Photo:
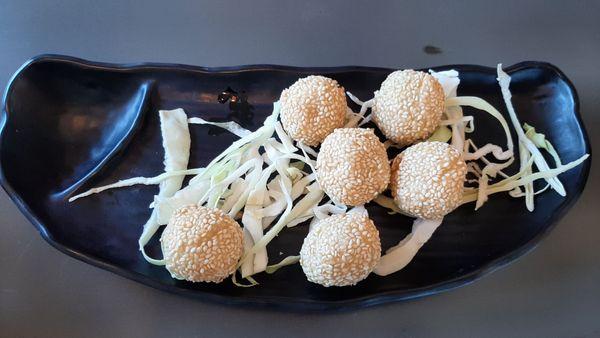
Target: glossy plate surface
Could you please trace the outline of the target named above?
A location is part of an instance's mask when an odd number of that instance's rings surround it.
[[[322,74],[333,78],[359,98],[368,99],[391,70],[365,67],[305,68],[264,65],[223,68],[207,68],[167,64],[118,65],[98,63],[62,56],[44,55],[27,62],[15,75],[7,87],[1,120],[0,161],[2,185],[18,206],[51,245],[76,258],[145,284],[172,292],[230,304],[260,304],[283,308],[312,310],[356,307],[420,297],[463,285],[515,259],[534,247],[575,202],[584,188],[592,158],[582,165],[560,176],[568,194],[564,199],[551,190],[536,197],[536,210],[531,213],[526,210],[524,200],[497,194],[476,213],[473,204],[463,206],[449,215],[410,265],[400,272],[384,278],[372,275],[354,287],[326,288],[307,282],[298,265],[283,269],[272,275],[258,275],[259,287],[237,288],[228,280],[220,284],[193,284],[172,279],[166,270],[146,263],[137,249],[137,239],[150,212],[148,206],[157,190],[155,186],[139,186],[105,192],[70,204],[65,200],[74,192],[133,176],[154,176],[162,171],[162,150],[157,110],[183,107],[189,115],[214,120],[235,120],[252,131],[259,127],[282,90],[299,78],[311,74]],[[512,79],[513,102],[522,122],[530,123],[550,139],[565,163],[592,151],[579,115],[577,95],[570,81],[555,67],[547,63],[525,62],[506,68]],[[475,95],[483,98],[505,113],[494,69],[467,64],[432,68],[436,70],[457,69],[460,73],[459,95]],[[203,166],[235,140],[234,136],[211,127],[191,125],[192,145],[190,167]],[[369,211],[380,231],[384,249],[395,244],[410,231],[412,219],[396,215],[390,216],[379,206],[368,206]],[[299,251],[307,226],[285,230],[270,246],[271,263]],[[505,141],[499,125],[482,112],[466,109],[465,114],[476,115],[475,140],[480,144],[491,142],[503,145]],[[218,103],[218,95],[229,87],[247,98],[247,102],[224,104]],[[159,255],[158,243],[154,240],[149,252]]]

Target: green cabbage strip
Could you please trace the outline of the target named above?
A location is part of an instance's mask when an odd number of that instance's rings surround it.
[[[553,169],[542,171],[527,175],[527,171],[524,170],[508,178],[491,185],[488,188],[488,195],[494,194],[494,193],[510,191],[516,187],[521,186],[539,179],[547,179],[558,176],[558,175],[571,169],[579,165],[589,157],[588,153],[578,159]],[[469,192],[463,196],[463,204],[475,201],[477,200],[477,192]],[[529,166],[533,163],[533,159],[530,159]],[[529,167],[526,164],[525,168]]]
[[[283,194],[279,187],[279,182],[280,176],[275,177],[268,185],[271,196],[274,201],[264,208],[262,210],[264,216],[263,221],[263,229],[267,229],[279,214],[284,211],[286,204]],[[301,178],[292,185],[291,194],[292,200],[295,200],[301,196],[305,191],[308,185],[316,179],[314,173]]]
[[[458,122],[450,125],[452,134],[451,139],[451,146],[457,150],[462,151],[464,147],[466,128],[463,122]],[[462,110],[460,106],[456,106],[452,107],[446,107],[444,112],[448,119],[460,121],[464,118]]]
[[[446,143],[447,142],[452,138],[452,130],[445,126],[439,126],[435,131],[428,139],[428,141],[437,141]]]
[[[531,140],[527,138],[521,126],[511,101],[512,96],[509,89],[511,77],[502,70],[502,65],[498,64],[497,68],[498,82],[500,86],[503,98],[508,112],[514,128],[517,134],[520,145],[521,144],[530,152],[535,164],[539,171],[544,171],[549,169],[549,167],[539,150]],[[556,192],[563,196],[567,194],[562,184],[557,177],[548,177],[546,180]],[[521,160],[521,164],[523,164],[523,160]]]
[[[507,149],[505,152],[513,153],[513,142],[509,126],[507,122],[500,112],[487,102],[479,97],[467,96],[463,96],[459,97],[452,97],[446,99],[446,107],[461,106],[468,106],[487,112],[498,120],[502,126],[507,140]]]
[[[359,99],[354,95],[351,92],[347,91],[346,90],[346,95],[355,103],[360,106],[363,106],[365,102]]]
[[[266,274],[272,274],[281,268],[285,266],[292,265],[298,263],[300,259],[300,256],[288,256],[283,259],[283,260],[276,264],[267,266],[265,270]]]
[[[191,183],[186,187],[182,189],[170,198],[155,198],[154,207],[158,214],[158,220],[160,224],[166,224],[175,210],[185,205],[196,203],[203,198],[208,198],[208,206],[218,206],[221,196],[226,192],[226,186],[218,185],[222,180],[231,174],[234,169],[238,168],[243,154],[239,152],[234,152],[210,169],[210,174],[202,180]],[[208,197],[205,192],[212,189],[212,193]],[[248,145],[241,148],[247,149]]]
[[[523,127],[525,134],[538,148],[546,150],[553,158],[556,166],[561,166],[562,164],[561,160],[558,154],[552,144],[546,139],[544,134],[536,132],[534,127],[525,123],[524,123]],[[510,196],[515,198],[522,197],[527,197],[526,201],[529,202],[528,208],[531,210],[533,209],[533,196],[541,193],[545,191],[551,186],[548,182],[543,188],[537,191],[533,192],[533,187],[531,183],[526,186],[526,191],[524,192],[518,187],[509,192]],[[531,169],[527,172],[531,173]]]
[[[534,127],[526,123],[524,123],[523,127],[525,134],[538,148],[546,150],[553,158],[556,166],[562,165],[561,159],[552,144],[546,139],[544,134],[540,133],[537,133]]]

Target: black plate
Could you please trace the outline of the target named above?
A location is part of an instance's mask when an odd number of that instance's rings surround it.
[[[128,177],[157,175],[162,169],[162,153],[157,110],[183,107],[189,115],[213,119],[233,119],[253,130],[259,126],[282,90],[301,76],[318,73],[332,77],[360,98],[369,98],[391,70],[361,67],[303,68],[265,65],[224,68],[205,68],[181,65],[149,64],[119,65],[91,62],[70,57],[45,55],[27,62],[12,78],[5,93],[0,150],[2,185],[21,210],[50,244],[68,255],[148,285],[172,292],[230,304],[259,304],[298,309],[325,309],[364,306],[425,296],[466,284],[508,263],[532,249],[575,202],[583,190],[591,160],[561,176],[568,194],[565,199],[550,191],[536,197],[536,212],[527,212],[524,201],[503,195],[494,196],[479,212],[473,212],[473,204],[461,207],[450,215],[409,266],[400,272],[384,278],[373,275],[354,287],[326,288],[307,282],[298,265],[284,269],[273,275],[258,275],[260,287],[237,288],[229,281],[219,284],[193,284],[172,279],[164,268],[147,264],[137,250],[137,239],[150,212],[148,206],[157,187],[140,186],[106,192],[70,204],[65,201],[70,193]],[[547,63],[525,62],[507,68],[512,80],[513,102],[522,121],[532,124],[549,137],[565,163],[591,151],[578,111],[579,106],[575,89],[561,71]],[[438,70],[454,68],[461,73],[460,95],[477,95],[504,111],[494,68],[468,65],[434,67]],[[202,166],[232,142],[235,137],[204,126],[190,126],[193,142],[190,166]],[[396,243],[410,230],[411,220],[402,216],[388,216],[381,207],[373,206],[368,208],[380,231],[384,248]],[[285,230],[270,247],[271,260],[298,252],[306,227]],[[504,138],[498,125],[483,113],[467,110],[467,114],[477,115],[478,143],[492,141],[503,145]],[[246,95],[249,103],[224,105],[217,102],[218,94],[228,87]]]

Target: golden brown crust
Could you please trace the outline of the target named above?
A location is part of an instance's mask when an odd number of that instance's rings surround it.
[[[342,286],[353,285],[366,278],[377,264],[381,255],[381,245],[378,231],[372,221],[365,214],[356,214],[351,212],[343,215],[334,215],[320,221],[305,239],[300,254],[300,264],[309,281],[326,286]]]
[[[441,142],[421,142],[406,149],[399,160],[397,173],[394,179],[394,189],[392,193],[396,204],[403,210],[414,216],[426,219],[438,219],[444,216],[459,206],[462,200],[464,182],[467,168],[461,154],[449,144]]]
[[[286,132],[295,140],[310,146],[318,146],[334,129],[343,127],[346,115],[347,107],[344,88],[340,86],[335,80],[326,77],[312,75],[305,78],[301,78],[288,88],[283,91],[280,99],[281,109],[280,113],[282,125]]]
[[[373,112],[373,121],[387,138],[400,145],[410,145],[417,141],[425,139],[431,135],[439,125],[445,105],[445,95],[442,87],[438,80],[428,73],[411,70],[402,70],[391,73],[382,84],[380,90],[375,93]]]
[[[188,205],[176,210],[172,216],[161,237],[161,245],[167,269],[175,278],[196,282],[220,282],[235,271],[235,267],[243,252],[243,235],[242,230],[238,223],[220,210],[194,205]]]
[[[370,201],[389,186],[390,169],[385,148],[371,129],[359,128],[341,128],[336,130],[325,139],[318,154],[316,167],[318,180],[321,187],[331,198],[340,203],[353,206],[365,204]]]

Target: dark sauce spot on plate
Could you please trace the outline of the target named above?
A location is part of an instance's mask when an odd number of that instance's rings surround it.
[[[248,129],[253,130],[255,123],[253,122],[254,112],[254,108],[248,101],[248,97],[245,91],[238,92],[230,87],[228,87],[217,95],[217,99],[219,103],[224,104],[228,103],[230,112],[225,119],[211,120],[211,122],[224,122],[233,121]],[[209,130],[209,134],[216,135],[225,132],[225,130],[216,126],[212,126]]]
[[[427,45],[423,47],[423,51],[427,54],[432,55],[439,54],[443,53],[442,49],[438,47],[431,45]]]

